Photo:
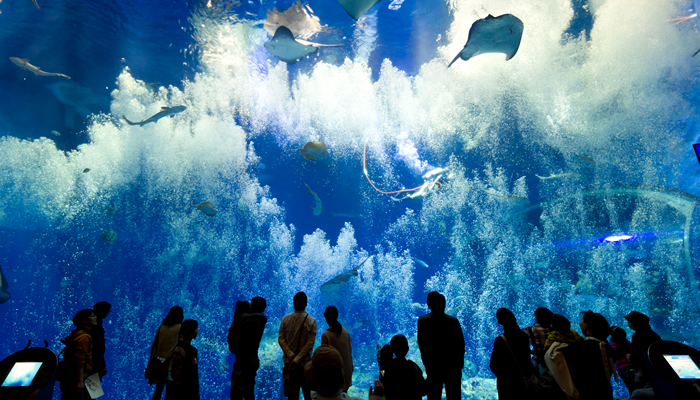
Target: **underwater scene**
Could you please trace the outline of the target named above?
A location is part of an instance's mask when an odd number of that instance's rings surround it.
[[[302,290],[309,296],[307,311],[318,320],[317,346],[326,325],[321,314],[333,304],[353,339],[354,373],[350,394],[364,397],[378,375],[376,348],[401,333],[410,340],[409,358],[422,366],[416,341],[417,317],[427,313],[426,294],[437,290],[447,297],[446,313],[459,319],[467,342],[461,390],[463,399],[497,399],[496,381],[488,366],[494,338],[503,333],[494,316],[500,306],[513,310],[521,327],[534,324],[533,311],[542,305],[576,322],[582,309],[602,313],[612,325],[628,326],[622,317],[634,309],[651,316],[651,327],[664,338],[700,347],[700,166],[692,145],[700,141],[698,72],[700,40],[696,2],[668,0],[398,0],[84,1],[1,0],[0,147],[0,358],[46,339],[57,354],[71,329],[73,314],[102,300],[112,303],[112,312],[104,322],[107,340],[105,399],[148,398],[154,390],[143,377],[155,332],[171,305],[182,305],[185,317],[199,321],[198,351],[202,399],[228,399],[233,358],[225,341],[237,300],[265,297],[269,319],[260,348],[256,396],[261,399],[281,399],[282,353],[276,340],[281,318],[292,310],[292,296]],[[614,385],[616,396],[628,395],[622,383]]]

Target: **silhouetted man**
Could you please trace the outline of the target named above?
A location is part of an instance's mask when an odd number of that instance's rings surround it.
[[[430,292],[427,297],[427,304],[431,312],[418,318],[418,334],[417,338],[422,360],[426,369],[428,389],[427,400],[440,400],[442,396],[442,389],[444,384],[447,400],[461,399],[461,372],[464,366],[465,343],[462,329],[458,320],[445,314],[446,301],[444,296],[437,292]]]
[[[237,400],[242,399],[249,400],[253,400],[255,394],[254,390],[256,373],[259,368],[258,350],[265,327],[268,318],[263,314],[266,308],[266,300],[261,297],[254,297],[247,312],[240,317],[240,322],[232,333],[233,339],[238,341],[237,348],[231,381],[231,391],[230,396],[231,400]]]
[[[317,332],[316,320],[305,311],[307,303],[307,295],[303,292],[298,292],[294,297],[294,311],[284,316],[281,321],[278,338],[278,342],[283,352],[283,362],[292,379],[287,386],[285,396],[290,400],[298,400],[300,387],[305,400],[311,400],[310,387],[304,375],[304,367],[311,359],[311,353]]]

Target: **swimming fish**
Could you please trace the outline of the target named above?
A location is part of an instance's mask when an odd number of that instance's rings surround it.
[[[490,195],[503,198],[508,200],[519,201],[527,201],[528,199],[523,197],[517,196],[506,195],[498,193],[494,191],[487,190],[486,193]]]
[[[268,9],[266,18],[263,22],[263,27],[270,35],[274,35],[280,26],[284,26],[290,30],[295,38],[308,39],[316,33],[322,31],[324,27],[320,23],[320,19],[310,13],[310,9],[308,5],[301,5],[300,0],[296,3],[292,3],[290,7],[286,9],[280,8],[281,9],[274,8],[271,10]]]
[[[488,53],[506,53],[506,61],[511,59],[516,53],[519,47],[521,40],[524,26],[521,20],[510,14],[505,14],[497,17],[490,15],[483,19],[476,21],[470,28],[468,40],[464,47],[448,66],[448,68],[459,58],[466,61],[475,56]]]
[[[357,21],[364,14],[375,5],[382,0],[337,0],[341,5],[351,17]]]
[[[190,204],[195,207],[200,211],[211,217],[215,216],[218,211],[216,210],[211,202],[203,202],[201,203],[196,205],[194,204]]]
[[[2,268],[0,265],[0,304],[1,304],[7,301],[11,296],[11,295],[7,290],[9,285],[8,284],[7,280],[2,272]]]
[[[576,153],[573,154],[582,161],[592,165],[595,165],[596,163],[591,157],[579,155]]]
[[[62,135],[58,132],[54,130],[49,131],[55,136],[60,136]]]
[[[320,288],[321,291],[334,291],[341,285],[346,283],[353,277],[359,276],[359,268],[373,255],[369,255],[364,261],[351,271],[340,274],[331,279],[322,285]]]
[[[22,59],[15,57],[10,57],[10,61],[24,70],[28,70],[33,73],[37,76],[58,76],[70,79],[72,79],[68,76],[63,74],[57,73],[51,73],[43,71],[38,67],[30,64],[28,59]]]
[[[282,25],[278,27],[272,39],[264,44],[265,47],[269,52],[288,64],[292,64],[309,55],[318,52],[318,47],[310,45],[304,45],[294,39],[294,36],[290,30]]]
[[[90,172],[90,168],[86,168],[81,172],[86,173]]]
[[[162,85],[162,83],[160,82],[149,83],[145,82],[145,84],[149,89],[155,93],[158,91],[158,87]]]
[[[101,233],[101,240],[105,242],[112,243],[116,240],[117,236],[116,232],[111,229],[107,229]]]
[[[412,259],[419,265],[424,268],[429,269],[429,267],[426,263],[419,259],[415,258]]]
[[[320,199],[315,192],[312,191],[308,185],[309,184],[304,184],[306,185],[308,189],[308,193],[312,194],[316,202],[316,203],[315,207],[312,207],[313,211],[313,214],[316,216],[320,215],[322,211],[322,204]]]
[[[561,178],[573,178],[577,179],[582,177],[582,175],[577,173],[569,172],[565,173],[557,174],[550,174],[550,176],[545,177],[535,174],[535,176],[542,180]]]
[[[38,4],[36,0],[32,0],[32,2],[40,11],[41,9]]]
[[[138,125],[142,127],[144,125],[151,122],[156,123],[160,119],[169,116],[173,118],[175,114],[185,111],[186,107],[179,105],[180,106],[166,107],[161,107],[161,111],[154,115],[150,117],[139,122],[132,122],[123,115],[123,119],[130,125]]]
[[[353,218],[363,218],[365,214],[359,213],[339,212],[338,213],[334,212],[331,213],[333,217]]]
[[[324,159],[324,158],[328,157],[329,153],[325,146],[324,142],[307,142],[302,149],[287,149],[287,151],[299,151],[302,155],[302,156],[308,160]]]

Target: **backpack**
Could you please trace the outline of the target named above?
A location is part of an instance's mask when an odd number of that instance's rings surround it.
[[[227,342],[229,347],[229,351],[233,354],[237,354],[240,349],[241,335],[240,325],[240,321],[234,321],[228,331]]]
[[[182,383],[185,373],[185,357],[186,351],[179,346],[176,346],[173,350],[173,352],[170,358],[171,380],[175,383]]]

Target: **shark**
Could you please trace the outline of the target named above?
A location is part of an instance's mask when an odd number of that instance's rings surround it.
[[[312,207],[313,213],[316,216],[320,215],[322,211],[322,204],[320,199],[315,192],[312,191],[308,185],[309,184],[305,184],[308,189],[308,193],[312,194],[316,202],[315,207]]]
[[[337,0],[345,10],[354,20],[358,20],[368,11],[374,6],[382,0]]]
[[[265,48],[272,54],[276,56],[288,64],[293,64],[297,62],[308,55],[316,53],[319,47],[339,47],[343,44],[322,44],[310,42],[300,39],[295,39],[294,35],[290,29],[284,26],[280,25],[276,30],[272,39],[264,44]]]
[[[310,160],[323,159],[328,157],[329,153],[325,146],[324,142],[308,142],[300,149],[287,149],[287,151],[299,151],[305,159]]]
[[[83,118],[109,109],[110,100],[109,97],[94,92],[91,88],[79,85],[71,81],[59,81],[46,86],[56,98],[60,102],[64,105],[64,127],[73,129],[75,125],[76,115]]]
[[[5,303],[11,296],[11,294],[7,291],[9,286],[7,280],[2,272],[2,268],[0,265],[0,304]]]
[[[334,277],[322,285],[320,288],[321,291],[334,291],[338,289],[340,285],[347,283],[350,279],[354,277],[359,276],[359,268],[368,260],[373,256],[370,255],[361,263],[355,268],[350,271],[340,274]]]
[[[175,114],[185,111],[186,107],[181,105],[170,107],[161,107],[161,111],[154,115],[150,117],[139,122],[133,122],[129,120],[123,115],[123,119],[130,125],[138,125],[142,127],[144,125],[151,122],[156,123],[160,119],[168,116],[173,118]]]
[[[42,71],[40,68],[29,63],[30,60],[25,58],[9,57],[10,61],[24,70],[27,70],[33,73],[37,76],[58,76],[66,78],[71,80],[71,77],[67,75],[58,73],[53,73]]]
[[[582,175],[577,173],[569,172],[565,172],[567,173],[555,174],[550,174],[550,176],[545,177],[535,174],[535,176],[541,180],[555,179],[560,178],[571,178],[578,179],[582,177]]]
[[[596,164],[595,160],[590,157],[584,155],[580,155],[576,153],[573,154],[582,161],[589,164],[594,165]]]
[[[521,40],[524,26],[521,20],[510,14],[506,14],[496,17],[489,15],[483,19],[478,20],[471,26],[467,42],[462,50],[457,55],[448,66],[448,68],[459,58],[466,61],[475,56],[488,53],[505,53],[506,57],[506,61],[511,59],[516,53],[519,47]]]
[[[191,204],[191,206],[193,206],[208,216],[212,217],[215,216],[218,211],[216,210],[211,202],[202,202],[202,203],[195,205],[196,204]]]

